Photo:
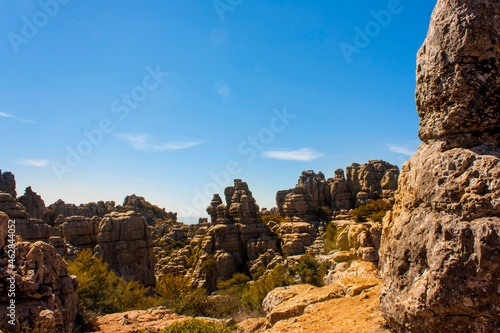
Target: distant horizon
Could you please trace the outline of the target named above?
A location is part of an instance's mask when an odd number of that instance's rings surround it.
[[[414,100],[416,55],[425,38],[434,3],[405,0],[361,1],[354,3],[309,2],[296,0],[288,3],[233,2],[230,6],[216,6],[211,2],[184,1],[180,3],[155,1],[146,3],[50,1],[0,2],[0,35],[1,59],[0,112],[1,169],[15,174],[20,192],[30,185],[49,205],[59,199],[76,204],[102,200],[116,202],[134,193],[157,205],[184,216],[206,217],[205,209],[214,193],[221,193],[237,179],[247,182],[259,206],[269,208],[275,206],[276,191],[293,187],[303,170],[322,171],[328,179],[339,168],[378,158],[400,167],[419,146],[417,113]]]

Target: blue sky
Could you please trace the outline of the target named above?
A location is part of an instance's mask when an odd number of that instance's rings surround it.
[[[333,176],[334,170],[373,159],[382,159],[401,166],[418,146],[418,120],[414,100],[416,52],[425,38],[434,2],[405,0],[341,2],[325,1],[249,1],[243,0],[199,1],[138,1],[0,0],[0,169],[16,174],[19,195],[30,185],[49,204],[60,198],[68,202],[79,203],[101,200],[114,200],[121,204],[125,195],[135,193],[182,216],[202,216],[214,192],[220,192],[237,177],[247,181],[261,207],[273,207],[276,190],[294,187],[302,170],[323,171],[327,177]]]

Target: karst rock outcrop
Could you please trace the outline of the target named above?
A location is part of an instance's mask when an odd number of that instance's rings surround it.
[[[322,172],[316,173],[311,170],[302,172],[295,189],[278,191],[276,195],[277,212],[291,221],[306,221],[317,220],[316,214],[321,207],[328,207],[335,211],[350,209],[366,204],[373,200],[384,199],[392,200],[397,187],[399,168],[384,161],[378,160],[371,160],[367,163],[361,164],[354,163],[346,169],[346,173],[341,169],[335,170],[334,177],[326,179]]]
[[[0,211],[0,286],[1,290],[0,297],[0,329],[6,331],[14,331],[14,327],[20,331],[24,330],[28,331],[37,325],[47,332],[73,332],[77,309],[77,297],[76,292],[79,285],[76,277],[68,275],[67,264],[51,245],[43,242],[23,242],[18,238],[12,245],[8,236],[8,223],[9,217],[4,213]],[[12,326],[9,322],[11,299],[15,299],[15,314],[16,326]],[[12,273],[8,266],[12,248],[14,250],[15,266]],[[15,287],[15,296],[8,294],[12,282]]]
[[[16,188],[16,183],[14,175],[10,172],[2,172],[0,169],[0,193],[7,193],[11,195],[11,196],[15,198],[17,197]]]
[[[246,183],[236,179],[235,185],[225,189],[225,197],[227,205],[223,203],[221,197],[216,193],[207,211],[211,217],[212,225],[204,235],[199,235],[191,244],[191,251],[197,260],[189,272],[196,286],[215,290],[217,282],[223,281],[231,278],[234,273],[247,271],[255,265],[261,255],[269,251],[278,252],[277,236],[270,231],[259,215],[259,207],[256,203]]]
[[[100,221],[97,239],[97,245],[94,251],[96,255],[101,256],[104,262],[108,263],[109,267],[119,275],[129,280],[135,280],[147,286],[154,285],[155,281],[154,269],[155,261],[150,233],[145,218],[136,212],[130,211],[126,213],[119,213],[115,212],[107,215]]]
[[[427,38],[418,54],[416,99],[420,122],[419,135],[423,142],[416,153],[402,168],[393,211],[385,216],[380,257],[380,265],[383,284],[381,291],[381,306],[390,326],[397,331],[408,332],[499,332],[500,326],[500,161],[500,2],[484,0],[439,0],[433,13]]]
[[[43,219],[45,214],[46,208],[45,204],[41,196],[34,192],[31,187],[26,187],[25,194],[16,200],[23,205],[31,218],[39,219]]]

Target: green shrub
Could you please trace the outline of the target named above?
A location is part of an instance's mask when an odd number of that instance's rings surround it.
[[[182,276],[177,276],[171,273],[161,276],[161,279],[156,283],[155,291],[158,296],[158,303],[168,307],[172,307],[176,304],[190,292],[191,288],[189,287],[190,279],[186,277]]]
[[[336,249],[336,243],[337,239],[340,234],[344,229],[337,229],[333,223],[329,223],[327,226],[324,236],[325,241],[325,245],[324,247],[325,253],[328,253],[333,250]]]
[[[107,263],[102,262],[101,258],[94,258],[90,249],[86,249],[77,255],[74,261],[68,262],[68,269],[70,274],[77,276],[80,286],[77,292],[78,300],[82,307],[87,310],[98,313],[111,313],[142,309],[146,309],[150,307],[155,303],[152,297],[146,297],[147,289],[134,281],[126,281],[123,277],[119,277],[112,271],[108,270]]]
[[[286,222],[286,219],[283,217],[279,215],[266,215],[262,216],[262,219],[266,224],[270,222],[271,221],[273,221],[279,224]]]
[[[317,212],[317,213],[318,218],[325,221],[329,219],[332,214],[332,212],[330,208],[328,207],[320,207]]]
[[[180,298],[176,302],[172,304],[172,311],[178,314],[195,317],[209,317],[209,311],[210,303],[208,297],[207,290],[203,288],[198,288],[191,292]]]
[[[351,210],[351,215],[356,221],[360,222],[364,221],[368,218],[376,222],[381,222],[383,217],[387,211],[392,210],[392,205],[388,201],[384,200],[377,200],[370,203]]]
[[[236,331],[234,327],[230,327],[214,323],[205,322],[205,321],[197,319],[192,319],[181,322],[176,322],[168,327],[161,331],[161,333],[230,333]]]
[[[325,276],[327,269],[326,265],[320,265],[314,257],[309,254],[305,254],[299,259],[299,263],[295,266],[289,270],[294,274],[298,274],[300,278],[302,283],[306,284],[310,284],[315,286],[320,287],[324,285],[323,281],[323,277]]]
[[[267,294],[272,290],[278,287],[292,285],[294,282],[283,265],[278,265],[268,273],[262,276],[251,284],[249,286],[242,294],[242,301],[243,305],[247,306],[254,311],[259,312],[262,310],[262,302]]]
[[[201,267],[202,271],[206,273],[208,275],[210,275],[216,271],[217,265],[216,261],[213,255],[210,255],[202,262]]]
[[[237,273],[232,276],[232,278],[226,281],[220,282],[216,285],[218,289],[226,291],[226,293],[233,295],[241,294],[241,291],[245,288],[246,284],[250,281],[250,278],[246,275],[242,273]]]

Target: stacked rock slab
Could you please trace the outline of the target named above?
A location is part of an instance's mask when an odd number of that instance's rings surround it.
[[[17,197],[16,188],[16,183],[14,175],[10,172],[2,172],[0,169],[0,192],[3,193],[7,193],[11,195],[11,196],[15,198]]]
[[[155,281],[154,268],[155,270],[155,260],[151,238],[147,223],[144,217],[134,211],[130,211],[126,213],[112,213],[105,216],[99,224],[99,232],[97,238],[97,245],[95,249],[96,254],[102,257],[104,262],[120,276],[124,277],[128,280],[134,280],[147,286],[154,285]]]
[[[392,201],[396,190],[399,173],[398,167],[381,160],[372,160],[362,165],[355,163],[347,167],[345,177],[343,169],[337,169],[333,178],[325,179],[324,173],[316,173],[311,170],[302,172],[295,189],[278,191],[276,197],[277,209],[279,214],[288,218],[303,221],[300,214],[315,215],[319,208],[328,207],[335,211],[352,209],[368,203],[373,200],[384,199]],[[294,206],[301,207],[294,212]],[[308,193],[307,205],[304,200]]]
[[[271,232],[262,220],[259,214],[259,207],[256,203],[246,183],[236,178],[234,186],[225,189],[226,206],[219,195],[215,194],[211,204],[207,209],[208,214],[212,217],[212,225],[203,236],[191,244],[191,251],[197,254],[198,260],[193,266],[189,273],[197,287],[205,287],[212,291],[216,288],[217,283],[231,278],[234,273],[246,271],[252,266],[251,262],[258,259],[260,255],[269,250],[278,252],[276,234]],[[216,261],[212,268],[207,263],[211,259]]]
[[[398,331],[409,332],[500,332],[500,324],[500,194],[500,2],[484,0],[439,0],[433,13],[427,38],[418,54],[416,99],[420,120],[420,137],[423,141],[416,154],[403,166],[393,212],[384,219],[380,264],[383,287],[381,291],[381,307],[391,327]]]
[[[15,319],[17,323],[15,327],[18,331],[30,331],[36,324],[47,332],[73,332],[77,309],[77,298],[76,291],[79,285],[75,276],[68,275],[67,263],[58,255],[54,247],[43,242],[34,243],[17,241],[13,244],[15,256],[15,268],[12,274],[8,266],[10,239],[8,235],[8,216],[0,211],[0,329],[6,332],[14,331],[14,327],[9,323],[10,317],[8,316],[11,299],[15,299]],[[8,292],[12,281],[15,285],[15,296],[11,297]]]
[[[45,204],[41,196],[34,192],[31,187],[26,187],[25,194],[16,200],[23,205],[31,218],[39,219],[43,219],[45,214],[46,208]]]

